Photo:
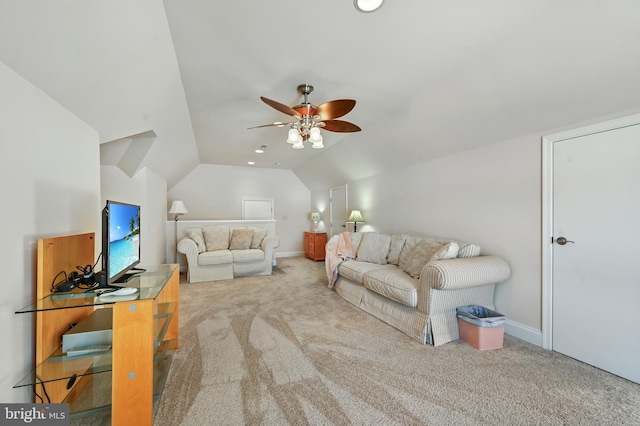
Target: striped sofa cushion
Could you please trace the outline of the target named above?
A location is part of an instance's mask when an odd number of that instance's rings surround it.
[[[391,269],[383,269],[371,271],[364,274],[363,283],[364,287],[381,295],[409,307],[417,307],[418,299],[418,292],[419,280],[411,277],[398,267]]]
[[[231,250],[224,250],[208,251],[198,255],[198,265],[203,266],[210,265],[214,265],[229,264],[233,263],[233,256]]]
[[[338,268],[339,275],[349,279],[359,284],[363,284],[363,277],[365,273],[376,270],[383,269],[393,269],[397,268],[396,266],[389,264],[382,265],[368,262],[362,262],[354,260],[348,260],[341,263]]]
[[[233,262],[236,263],[257,262],[265,260],[265,253],[260,249],[244,249],[242,250],[231,250],[233,257]]]

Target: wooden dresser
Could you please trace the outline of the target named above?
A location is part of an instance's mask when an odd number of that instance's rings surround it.
[[[304,232],[304,248],[305,256],[315,261],[321,260],[325,260],[325,248],[327,241],[327,233],[309,232]]]

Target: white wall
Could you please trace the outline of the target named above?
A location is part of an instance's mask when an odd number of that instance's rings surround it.
[[[166,218],[166,181],[148,168],[143,169],[131,178],[116,166],[102,166],[101,170],[101,194],[102,206],[106,205],[106,200],[112,200],[141,206],[141,267],[165,263],[165,257],[164,248],[166,244],[165,226]]]
[[[303,253],[303,232],[309,229],[309,220],[310,192],[291,170],[213,165],[202,165],[197,167],[168,192],[166,209],[167,213],[172,201],[178,199],[183,201],[189,213],[180,217],[181,220],[222,220],[242,218],[242,197],[252,197],[274,199],[274,217],[276,221],[276,233],[281,243],[276,253]],[[174,220],[172,216],[167,214],[167,220]]]
[[[100,142],[106,142],[153,130],[158,136],[141,163],[142,167],[149,167],[169,182],[178,180],[198,164],[198,153],[180,72],[163,2],[156,0],[114,0],[107,2],[65,2],[63,8],[59,2],[2,2],[2,23],[0,27],[0,57],[8,65],[100,132]]]
[[[34,302],[35,292],[36,246],[39,238],[88,232],[100,232],[100,210],[99,136],[97,132],[6,66],[0,61],[0,173],[3,205],[0,222],[3,226],[0,260],[3,277],[0,284],[4,294],[0,302],[0,319],[3,325],[0,338],[5,348],[0,353],[0,402],[31,402],[33,398],[30,387],[13,389],[14,385],[33,369],[34,349],[34,314],[13,314],[17,310]]]

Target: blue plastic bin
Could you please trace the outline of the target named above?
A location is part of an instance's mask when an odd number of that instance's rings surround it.
[[[492,328],[503,327],[506,322],[506,317],[502,314],[488,308],[477,305],[469,305],[456,308],[457,318],[483,328]]]

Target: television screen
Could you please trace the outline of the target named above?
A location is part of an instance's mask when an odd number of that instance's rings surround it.
[[[106,276],[107,284],[117,283],[132,268],[140,262],[140,206],[112,201],[107,201],[103,214],[103,247],[102,251],[103,259],[103,271]]]

